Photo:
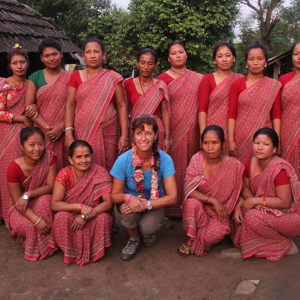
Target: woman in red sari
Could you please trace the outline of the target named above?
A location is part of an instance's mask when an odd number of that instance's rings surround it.
[[[281,109],[280,104],[280,98],[281,84],[276,80],[266,77],[263,73],[264,69],[267,65],[268,56],[266,46],[256,43],[251,45],[246,49],[245,58],[248,71],[247,75],[235,81],[230,88],[229,100],[228,123],[228,134],[229,154],[237,157],[244,165],[252,155],[252,138],[254,134],[259,128],[266,127],[273,127],[280,138]]]
[[[13,241],[18,237],[22,237],[25,250],[24,259],[35,262],[53,254],[54,250],[49,247],[50,233],[52,222],[52,212],[50,206],[51,197],[56,171],[56,162],[55,153],[48,151],[45,152],[45,134],[37,127],[26,127],[21,130],[20,138],[23,155],[10,163],[7,172],[7,184],[11,199],[8,215],[8,226]]]
[[[10,202],[9,195],[7,188],[6,175],[8,165],[12,160],[21,155],[19,144],[19,140],[20,132],[23,126],[30,126],[31,122],[24,114],[24,102],[26,87],[26,73],[28,66],[28,57],[26,51],[17,45],[9,51],[7,57],[9,69],[11,70],[12,76],[5,78],[0,78],[0,221],[3,217],[7,224],[7,214]]]
[[[110,196],[112,185],[111,179],[108,173],[104,168],[92,163],[92,159],[93,149],[86,141],[74,141],[69,148],[69,160],[71,165],[61,170],[57,175],[54,187],[52,199],[52,209],[56,212],[53,225],[51,247],[54,249],[60,248],[64,253],[64,262],[68,264],[75,263],[82,265],[96,261],[104,256],[105,248],[111,246],[110,237],[110,233],[112,217],[109,211],[112,207]]]
[[[286,161],[275,155],[279,145],[279,140],[275,131],[269,128],[262,128],[255,133],[253,140],[253,151],[254,155],[248,162],[245,169],[242,196],[237,205],[234,217],[237,225],[233,232],[232,237],[234,245],[241,248],[243,258],[256,257],[264,257],[272,261],[279,261],[288,253],[298,251],[292,239],[300,234],[300,208],[299,204],[300,196],[300,183],[293,167]]]
[[[282,151],[281,156],[289,162],[294,167],[300,181],[300,41],[296,42],[292,49],[292,58],[295,69],[291,72],[280,77],[279,80],[283,85],[283,89],[281,95],[282,118],[281,131],[281,149]]]
[[[165,82],[168,87],[170,101],[171,139],[171,147],[170,154],[173,160],[175,166],[176,172],[175,176],[178,189],[178,196],[176,205],[168,208],[166,216],[180,217],[181,213],[180,206],[184,197],[183,193],[184,179],[189,162],[191,158],[199,149],[200,142],[199,129],[197,117],[198,113],[198,105],[199,85],[204,75],[186,69],[187,53],[184,46],[181,42],[175,41],[170,44],[168,48],[168,60],[172,67],[166,72],[157,77]]]
[[[108,170],[112,167],[117,155],[125,151],[129,143],[128,136],[128,113],[121,82],[124,80],[121,75],[111,70],[102,69],[102,63],[106,56],[105,48],[103,42],[95,38],[89,38],[84,43],[82,56],[87,66],[87,69],[74,72],[71,77],[69,85],[65,119],[66,143],[67,148],[75,139],[85,140],[91,144],[95,152],[94,157],[95,162]],[[119,124],[121,128],[121,134],[119,139]]]
[[[167,87],[164,81],[153,78],[152,75],[157,66],[157,54],[153,49],[145,48],[138,53],[136,65],[139,72],[139,76],[135,78],[129,78],[123,82],[125,93],[130,109],[132,123],[136,116],[139,115],[148,114],[155,115],[159,130],[159,148],[168,153],[170,146],[170,121],[168,109],[169,105],[169,100]]]
[[[225,136],[225,143],[223,149],[224,153],[228,155],[228,136],[227,132],[228,114],[229,92],[231,85],[234,81],[243,76],[240,74],[232,72],[232,67],[236,58],[235,49],[232,44],[225,42],[220,42],[213,48],[213,62],[217,67],[217,71],[209,74],[204,77],[200,84],[199,91],[199,117],[200,135],[208,125],[218,125],[224,130]]]
[[[64,166],[65,154],[63,138],[64,120],[64,116],[67,93],[67,88],[70,76],[69,72],[62,69],[61,66],[62,55],[61,46],[54,38],[48,38],[43,40],[39,46],[39,51],[41,60],[45,66],[45,69],[37,71],[29,76],[25,102],[26,108],[26,115],[43,130],[46,136],[46,146],[47,150],[51,150],[57,154],[57,166],[59,170]]]
[[[178,250],[178,254],[182,256],[188,256],[193,253],[198,256],[202,256],[215,244],[221,241],[224,237],[230,233],[230,223],[229,216],[232,212],[238,200],[242,185],[242,175],[245,167],[237,159],[222,154],[222,148],[225,141],[225,137],[222,128],[216,125],[209,125],[203,132],[201,136],[201,141],[203,152],[196,153],[192,158],[186,173],[185,184],[185,198],[182,206],[183,226],[187,236],[186,242],[181,245]]]

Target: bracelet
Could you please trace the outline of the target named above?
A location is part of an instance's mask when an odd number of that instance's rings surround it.
[[[80,205],[80,214],[84,205],[82,202]]]
[[[33,224],[35,226],[39,224],[42,218],[41,216],[40,216],[37,221]]]
[[[171,145],[173,144],[169,141],[165,139],[162,141],[166,144]]]
[[[266,207],[266,196],[264,194],[263,199],[263,206]]]
[[[127,206],[128,205],[130,201],[133,196],[134,195],[130,194],[127,199],[126,202]]]
[[[64,133],[65,132],[69,130],[72,130],[74,133],[74,130],[75,132],[74,127],[67,127],[64,129]]]

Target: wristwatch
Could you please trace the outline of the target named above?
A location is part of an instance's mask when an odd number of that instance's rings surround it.
[[[86,216],[83,214],[81,214],[81,218],[84,220],[86,220]]]
[[[149,210],[153,209],[152,208],[151,200],[147,200],[147,209]]]
[[[23,194],[22,197],[24,200],[29,201],[29,196],[27,194]]]

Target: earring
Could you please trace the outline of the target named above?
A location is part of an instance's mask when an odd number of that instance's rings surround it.
[[[265,69],[267,66],[267,64],[265,64]]]

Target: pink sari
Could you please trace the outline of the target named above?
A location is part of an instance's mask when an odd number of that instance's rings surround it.
[[[6,178],[7,168],[10,162],[17,157],[21,156],[21,152],[19,138],[21,129],[24,127],[23,123],[16,123],[10,124],[1,122],[0,125],[0,219],[4,218],[6,225],[7,223],[7,215],[10,203],[10,198],[7,187],[7,183]],[[7,102],[7,107],[6,111],[11,113],[20,115],[24,113],[24,102],[26,90],[25,86],[21,91],[17,92],[15,96],[8,101]],[[5,78],[0,78],[0,91],[8,90],[9,91],[15,88],[8,86],[7,82]]]
[[[8,214],[8,224],[11,237],[14,242],[17,237],[22,237],[25,250],[24,259],[31,261],[41,260],[48,256],[52,255],[55,250],[49,246],[50,234],[41,234],[35,227],[32,222],[18,212],[12,202],[11,200],[10,206]],[[32,175],[25,180],[21,185],[23,192],[36,189],[44,184],[48,174],[50,162],[55,154],[47,150],[43,157],[36,167]],[[51,195],[44,195],[40,197],[33,199],[29,202],[28,207],[33,210],[35,214],[42,217],[48,225],[52,226],[52,212],[50,207]]]
[[[72,231],[71,226],[78,213],[74,213],[62,211],[55,214],[52,233],[51,246],[54,249],[60,248],[64,253],[64,262],[68,264],[75,263],[79,265],[83,265],[88,263],[97,261],[104,256],[106,248],[111,246],[110,235],[112,220],[112,216],[108,213],[101,213],[91,220],[87,221],[86,225],[80,230]],[[105,194],[111,192],[112,188],[111,178],[105,169],[95,164],[94,164],[81,180],[78,184],[66,191],[64,202],[71,203],[81,203],[89,206],[96,207],[99,203],[99,198]]]
[[[131,124],[137,115],[146,114],[154,114],[161,102],[163,100],[167,101],[167,107],[170,112],[169,105],[169,99],[167,87],[164,81],[160,80],[156,80],[158,81],[150,88],[146,91],[145,95],[141,95],[141,96],[135,104],[132,109],[131,114]],[[159,142],[158,143],[159,148],[161,149],[163,148],[164,132],[164,127],[161,118],[158,116],[156,116],[156,121],[158,125]]]
[[[51,125],[57,125],[61,123],[64,119],[65,108],[67,95],[67,89],[70,77],[70,72],[64,70],[57,79],[55,83],[46,85],[38,89],[37,94],[37,104],[39,112],[47,122]],[[57,154],[57,169],[59,170],[64,167],[67,156],[66,152],[65,154],[64,139],[63,134],[58,140],[54,142],[46,137],[46,146],[47,150],[51,150]]]
[[[191,253],[201,257],[215,244],[221,241],[224,237],[230,233],[230,224],[229,217],[225,223],[220,221],[216,213],[210,205],[207,205],[194,198],[190,198],[189,195],[196,190],[208,196],[216,198],[228,211],[228,215],[232,213],[239,197],[242,185],[242,175],[245,167],[235,158],[229,157],[228,158],[213,177],[209,179],[204,179],[203,162],[203,154],[199,152],[192,157],[192,158],[186,173],[185,184],[184,188],[185,194],[185,199],[182,205],[183,222],[183,226],[187,236],[191,237],[193,241],[191,247]]]
[[[292,166],[286,161],[279,157],[274,161],[260,174],[250,179],[250,186],[254,197],[261,197],[264,195],[267,197],[276,197],[276,189],[274,183],[275,178],[280,171],[284,169],[289,177],[293,196],[293,202],[290,209],[281,210],[277,209],[266,209],[267,214],[262,213],[258,206],[245,212],[243,221],[241,225],[237,225],[232,236],[233,241],[235,246],[241,247],[243,259],[254,256],[258,257],[281,256],[281,258],[289,251],[292,246],[292,239],[300,234],[300,209],[299,205],[300,195],[300,183]]]
[[[166,216],[176,217],[180,217],[181,213],[180,206],[184,198],[183,190],[185,174],[191,157],[200,149],[200,141],[198,121],[198,100],[199,86],[202,79],[203,75],[189,70],[179,78],[172,81],[168,86],[170,102],[171,137],[172,145],[170,153],[175,166],[176,174],[175,174],[178,192],[177,204],[167,209]]]
[[[209,99],[208,109],[207,114],[207,125],[217,125],[221,127],[224,131],[225,135],[225,143],[223,149],[225,154],[228,154],[228,117],[227,119],[228,114],[229,94],[230,88],[232,83],[237,79],[243,77],[241,74],[233,73],[225,79],[218,85],[216,87],[211,93]]]
[[[282,152],[281,156],[289,162],[294,167],[300,181],[300,77],[294,78],[285,84],[281,96],[282,113],[281,134],[281,140]]]
[[[118,143],[118,134],[119,130],[118,121],[116,110],[114,110],[112,115],[107,121],[103,122],[103,119],[114,95],[117,84],[123,80],[121,75],[111,70],[103,70],[91,79],[82,83],[77,90],[76,97],[75,122],[74,121],[75,135],[76,139],[85,140],[90,143],[94,151],[94,155],[93,155],[95,163],[104,167],[108,170],[111,169],[117,157],[118,151],[117,147]]]
[[[281,86],[280,82],[276,80],[264,77],[262,79],[245,90],[239,95],[238,104],[238,109],[235,130],[235,140],[237,148],[237,157],[244,165],[249,160],[252,154],[253,135],[259,128],[266,127],[272,128],[270,113],[277,94]]]

